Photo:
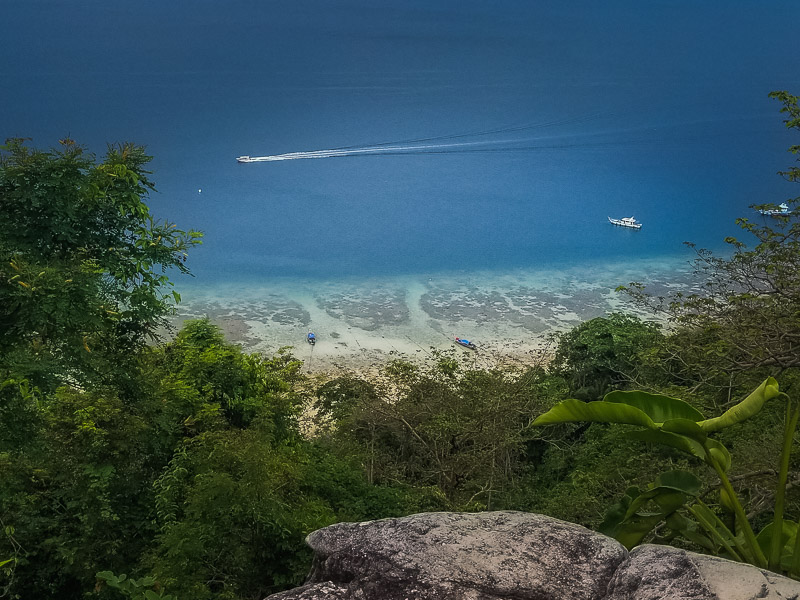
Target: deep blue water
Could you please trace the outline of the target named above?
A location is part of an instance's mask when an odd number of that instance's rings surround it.
[[[774,173],[791,164],[786,149],[793,142],[768,91],[782,88],[800,94],[800,56],[796,48],[800,3],[794,0],[768,2],[671,0],[667,1],[355,1],[177,0],[171,1],[3,0],[0,4],[0,75],[0,137],[27,136],[45,148],[66,134],[101,154],[107,142],[129,140],[148,145],[158,191],[150,202],[159,215],[206,232],[205,245],[190,258],[199,283],[280,277],[321,278],[574,265],[597,260],[675,255],[686,240],[717,249],[725,235],[736,234],[735,217],[752,214],[750,203],[783,201],[799,192]],[[240,165],[233,158],[508,129],[521,129],[453,141],[491,141],[484,151],[319,159]],[[640,232],[610,227],[606,216],[632,216],[646,223]]]

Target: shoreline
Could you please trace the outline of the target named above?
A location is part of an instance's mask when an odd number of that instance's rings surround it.
[[[542,362],[552,348],[552,334],[569,329],[589,319],[620,311],[648,317],[626,302],[624,295],[615,292],[616,287],[635,280],[644,283],[657,295],[694,290],[688,261],[670,258],[661,260],[647,259],[564,269],[401,276],[338,281],[262,280],[245,285],[221,282],[182,290],[184,299],[171,323],[177,327],[186,319],[208,317],[224,331],[227,340],[239,344],[246,351],[272,355],[283,347],[291,347],[293,355],[304,362],[303,372],[311,374],[370,370],[397,358],[418,362],[429,361],[442,354],[479,367],[516,366],[523,368]],[[454,336],[471,339],[479,348],[476,352],[455,345]],[[304,339],[309,330],[317,334],[317,343],[312,348]]]

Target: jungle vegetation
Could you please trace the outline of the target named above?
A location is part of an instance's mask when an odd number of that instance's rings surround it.
[[[289,351],[270,357],[245,353],[207,319],[188,322],[168,341],[157,337],[180,297],[170,280],[188,272],[185,259],[203,235],[154,218],[146,202],[152,188],[144,149],[131,145],[112,146],[100,160],[69,139],[50,151],[37,151],[15,138],[0,151],[0,598],[255,599],[300,583],[311,564],[303,536],[329,524],[440,510],[467,511],[512,509],[539,512],[607,531],[630,545],[644,541],[670,543],[798,573],[797,521],[800,516],[800,464],[794,452],[800,386],[800,221],[796,214],[739,220],[741,239],[729,238],[731,252],[722,257],[697,249],[697,270],[704,292],[655,299],[638,283],[622,289],[651,319],[613,313],[557,335],[553,362],[524,369],[479,370],[444,352],[425,366],[397,360],[384,366],[382,377],[368,380],[351,373],[319,383],[308,379]],[[789,129],[800,130],[798,98],[776,91]],[[794,165],[780,175],[798,182],[800,170]]]

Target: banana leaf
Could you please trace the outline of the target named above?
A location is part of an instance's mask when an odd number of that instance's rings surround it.
[[[665,489],[671,489],[682,492],[688,495],[697,496],[700,492],[703,484],[701,479],[689,471],[679,470],[672,470],[661,474],[654,480],[654,489],[662,488]]]
[[[642,441],[675,448],[700,459],[710,465],[709,453],[718,462],[724,471],[729,470],[731,463],[731,456],[727,449],[719,442],[710,438],[706,439],[704,444],[683,435],[662,430],[643,430],[628,432],[626,438]]]
[[[623,520],[627,519],[634,515],[637,511],[649,501],[652,500],[661,506],[661,501],[664,496],[674,493],[681,493],[687,496],[697,496],[703,483],[693,474],[687,471],[676,470],[663,473],[656,478],[651,487],[641,494],[630,503]],[[671,505],[670,501],[667,506]]]
[[[699,501],[690,508],[690,512],[697,518],[701,525],[706,531],[706,535],[710,536],[716,542],[726,548],[726,553],[734,560],[750,562],[751,564],[755,564],[755,557],[752,551],[745,546],[745,540],[743,534],[734,535],[722,522],[711,509]]]
[[[604,396],[604,402],[621,403],[637,408],[646,414],[654,422],[658,424],[674,419],[685,419],[695,422],[704,420],[704,415],[685,401],[667,396],[640,391],[614,391]]]
[[[781,395],[777,381],[773,377],[769,377],[746,398],[734,406],[718,417],[701,421],[697,424],[707,433],[715,432],[741,422],[758,413],[766,402]]]
[[[681,492],[667,491],[652,499],[657,502],[660,510],[656,512],[637,512],[619,524],[612,536],[629,550],[641,543],[646,536],[669,516],[684,506],[689,498]]]
[[[730,468],[732,459],[730,454],[726,447],[721,443],[712,439],[707,439],[706,444],[709,450],[709,453],[720,465],[723,471],[727,472]],[[705,461],[710,464],[708,460]]]
[[[672,433],[688,437],[701,444],[706,443],[707,435],[703,430],[696,422],[688,419],[680,418],[676,418],[664,422],[660,430]]]
[[[680,535],[684,538],[713,553],[717,553],[719,546],[710,539],[707,534],[699,530],[696,522],[687,518],[678,512],[675,512],[666,519],[666,525],[672,530]]]
[[[651,429],[655,429],[656,425],[646,413],[635,407],[625,404],[605,401],[585,402],[574,399],[568,399],[558,404],[545,413],[541,415],[533,422],[533,426],[538,426],[558,423],[575,422],[597,422],[638,425]]]
[[[788,571],[791,567],[795,542],[798,531],[798,523],[785,520],[782,523],[782,529],[780,546],[781,548],[780,565],[783,570]],[[765,555],[769,555],[773,533],[774,523],[768,523],[759,533],[756,538],[758,543]]]
[[[621,500],[609,509],[599,529],[602,533],[612,536],[629,549],[639,544],[659,524],[686,504],[689,498],[698,495],[703,483],[691,473],[684,471],[671,471],[662,474],[655,480],[652,487],[641,493],[637,487],[629,487]],[[659,510],[646,511],[645,507],[649,504],[655,504]]]
[[[605,513],[603,522],[598,527],[598,531],[613,538],[613,533],[624,518],[632,501],[636,499],[641,493],[640,489],[634,485],[626,489],[625,493],[619,501],[609,507]]]

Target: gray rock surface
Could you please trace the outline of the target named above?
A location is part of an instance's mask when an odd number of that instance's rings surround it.
[[[800,582],[751,566],[665,546],[643,545],[629,553],[613,539],[572,524],[536,514],[515,512],[429,513],[362,523],[341,523],[312,533],[306,540],[316,554],[307,585],[268,597],[272,600],[597,600],[800,600]]]
[[[800,583],[753,566],[664,546],[652,545],[643,545],[632,550],[627,560],[622,563],[610,583],[606,600],[677,600],[712,599],[716,600],[797,599],[800,595]]]
[[[349,600],[360,596],[353,595],[353,591],[345,585],[341,585],[330,582],[325,582],[316,584],[309,584],[290,590],[268,596],[269,600]]]
[[[516,512],[469,513],[430,513],[363,523],[343,523],[314,532],[306,540],[316,554],[307,586],[271,598],[276,599],[345,598],[372,600],[430,599],[453,600],[547,599],[594,600],[602,597],[616,568],[628,555],[618,542],[579,526],[536,514]],[[323,582],[336,584],[325,591],[314,586]],[[348,595],[342,595],[342,586],[348,587]]]

